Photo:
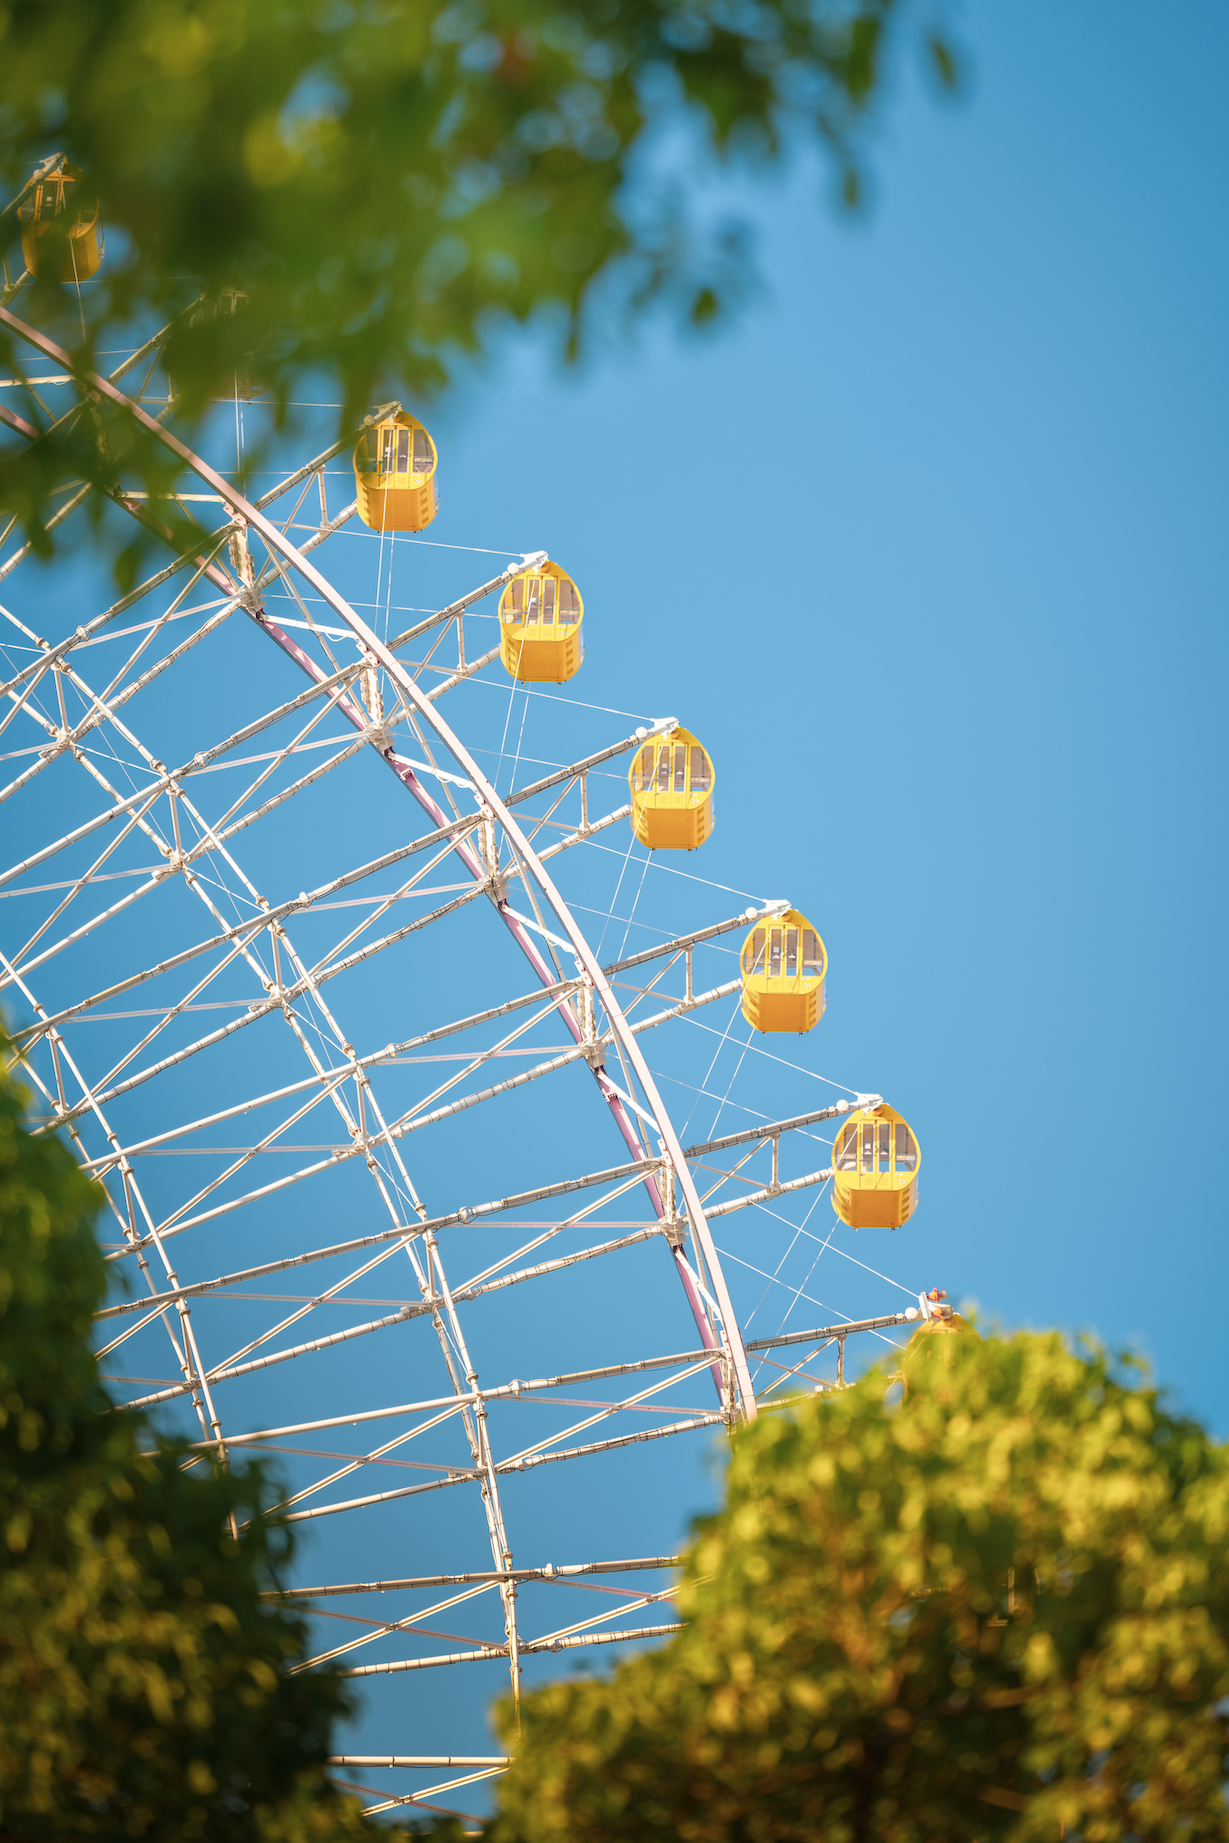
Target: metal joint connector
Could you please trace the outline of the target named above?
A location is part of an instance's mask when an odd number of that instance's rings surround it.
[[[687,1225],[686,1218],[674,1215],[661,1218],[660,1227],[671,1248],[677,1249],[683,1247],[685,1240]]]

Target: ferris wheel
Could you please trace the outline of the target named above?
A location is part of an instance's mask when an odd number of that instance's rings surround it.
[[[825,1010],[828,956],[816,925],[786,901],[735,899],[700,875],[715,811],[722,740],[692,735],[675,716],[620,718],[568,700],[583,657],[584,586],[541,550],[519,553],[477,582],[473,549],[436,555],[457,592],[407,619],[403,597],[446,471],[427,428],[393,403],[246,499],[225,469],[179,443],[156,335],[103,376],[75,377],[67,354],[8,309],[2,321],[31,360],[0,391],[0,419],[15,445],[109,397],[182,463],[180,505],[200,537],[110,604],[43,593],[12,523],[0,539],[4,849],[0,872],[0,997],[39,1131],[59,1131],[107,1194],[100,1233],[118,1284],[97,1325],[102,1367],[119,1409],[154,1408],[189,1438],[202,1466],[273,1454],[286,1487],[279,1510],[304,1538],[293,1595],[312,1611],[320,1643],[303,1667],[340,1667],[365,1690],[364,1749],[338,1755],[334,1771],[376,1810],[462,1808],[505,1763],[484,1740],[483,1709],[594,1650],[668,1635],[684,1451],[806,1389],[843,1386],[847,1337],[879,1338],[948,1309],[875,1270],[876,1253],[845,1251],[883,1309],[823,1317],[800,1278],[846,1228],[899,1226],[916,1209],[921,1151],[908,1121],[877,1096],[828,1087],[791,1059]],[[793,1113],[757,1109],[755,1059],[767,1047],[798,1091]],[[686,1143],[667,1096],[716,1098],[728,1129]],[[669,900],[632,899],[631,864],[660,870]],[[709,1080],[728,1045],[738,1044],[739,1089]],[[151,523],[140,497],[119,493],[107,516]],[[562,714],[590,748],[558,761]],[[56,522],[83,506],[85,486],[65,493]],[[610,922],[624,929],[619,951],[602,957]],[[763,1236],[729,1245],[738,1224],[754,1222]]]

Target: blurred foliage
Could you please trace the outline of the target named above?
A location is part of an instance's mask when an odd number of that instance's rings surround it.
[[[106,1272],[90,1226],[103,1198],[56,1138],[34,1138],[23,1125],[24,1092],[0,1075],[0,1837],[7,1843],[62,1843],[75,1838],[171,1838],[208,1843],[322,1843],[382,1835],[323,1778],[331,1723],[347,1706],[342,1680],[326,1672],[287,1677],[286,1666],[304,1656],[308,1630],[302,1619],[268,1598],[289,1559],[289,1535],[261,1515],[264,1480],[259,1469],[183,1471],[187,1449],[156,1437],[142,1417],[111,1413],[88,1341]]]
[[[863,129],[894,39],[903,33],[902,0],[214,0],[7,0],[0,8],[0,190],[14,203],[38,160],[60,151],[86,172],[84,193],[100,199],[109,247],[100,275],[81,289],[36,278],[10,304],[90,366],[95,354],[174,321],[163,355],[180,397],[175,427],[188,443],[211,399],[234,395],[236,374],[252,377],[283,415],[300,382],[321,368],[337,382],[349,430],[375,396],[438,388],[460,355],[481,349],[501,323],[524,322],[553,303],[571,352],[594,321],[634,317],[663,295],[692,324],[713,320],[745,287],[750,259],[740,232],[705,213],[702,178],[723,162],[779,165],[792,146],[819,141],[829,152],[849,204],[861,194]],[[77,417],[35,456],[6,436],[0,498],[45,553],[49,486],[68,477],[136,479],[163,490],[152,443],[127,432]],[[951,42],[919,25],[908,29],[940,87],[957,81]],[[0,219],[0,243],[13,283],[23,271],[15,211]],[[18,368],[30,354],[0,327],[0,361]],[[33,401],[22,409],[41,430],[49,420]]]
[[[698,1525],[680,1598],[686,1628],[664,1648],[627,1662],[606,1681],[550,1684],[525,1700],[520,1740],[506,1708],[502,1731],[517,1757],[502,1785],[490,1843],[665,1843],[861,1843],[957,1843],[1223,1839],[1229,1835],[1229,1574],[1224,1563],[1229,1517],[1227,1454],[1091,1348],[1074,1355],[1055,1334],[1004,1339],[916,1339],[906,1360],[908,1399],[891,1402],[882,1372],[847,1391],[804,1400],[736,1435],[724,1511]]]

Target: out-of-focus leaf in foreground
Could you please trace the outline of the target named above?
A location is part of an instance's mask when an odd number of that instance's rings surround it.
[[[0,190],[10,206],[0,223],[7,306],[55,337],[83,370],[96,355],[167,325],[163,362],[176,394],[175,427],[188,442],[212,400],[233,395],[239,373],[284,414],[302,378],[325,369],[345,405],[338,427],[349,429],[377,393],[419,396],[445,382],[459,355],[479,351],[497,326],[553,308],[567,349],[578,351],[591,324],[636,316],[664,296],[685,326],[713,322],[745,286],[749,256],[728,225],[708,223],[697,201],[696,178],[730,156],[772,164],[805,140],[826,147],[846,197],[856,195],[866,124],[894,39],[909,33],[894,0],[406,0],[12,0],[0,12]],[[65,265],[65,221],[45,228],[37,276],[25,281],[18,205],[36,164],[60,153],[82,174],[73,210],[101,207],[107,254],[84,286],[48,279]],[[0,500],[47,551],[50,484],[92,476],[68,439],[33,457],[20,437],[0,431]],[[94,464],[157,491],[149,443]],[[954,83],[952,49],[918,24],[916,50]],[[0,359],[16,377],[31,354],[0,325]],[[41,429],[48,422],[32,399],[18,407]]]

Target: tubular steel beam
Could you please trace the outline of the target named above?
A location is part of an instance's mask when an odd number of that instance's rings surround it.
[[[853,1334],[903,1326],[918,1321],[915,1308],[915,1318],[911,1320],[905,1312],[889,1315],[850,1321],[835,1325],[747,1341],[744,1346],[749,1352],[780,1348],[809,1341],[827,1341]]]
[[[516,1399],[522,1394],[563,1386],[646,1372],[650,1370],[698,1363],[712,1353],[706,1347],[699,1349],[530,1381],[517,1381],[491,1389],[477,1390],[372,1410],[364,1410],[258,1432],[227,1436],[227,1447],[255,1445],[267,1440],[281,1439],[304,1433],[349,1426],[421,1412],[425,1413],[475,1404],[481,1400]],[[213,1441],[192,1443],[190,1450],[211,1450],[217,1443]]]
[[[683,1629],[681,1623],[674,1623],[636,1628],[624,1632],[612,1631],[525,1642],[520,1647],[521,1655],[624,1642],[672,1634]],[[472,1651],[412,1660],[402,1660],[341,1670],[340,1675],[351,1677],[390,1674],[460,1663],[507,1659],[507,1645],[483,1647]]]
[[[362,668],[357,661],[243,728],[212,748],[202,751],[176,769],[164,772],[135,793],[117,798],[110,807],[31,856],[0,873],[0,884],[8,883],[142,802],[166,792],[172,785],[209,766],[231,750],[282,719],[295,713],[316,698],[345,683]]]
[[[425,1234],[446,1227],[478,1221],[488,1216],[580,1190],[650,1172],[660,1166],[660,1159],[643,1159],[584,1176],[486,1203],[462,1207],[447,1214],[410,1225],[395,1225],[374,1235],[356,1238],[245,1270],[238,1274],[180,1289],[187,1296],[198,1290],[207,1290],[246,1278],[255,1278],[335,1255],[350,1253],[408,1234]],[[107,1317],[129,1310],[131,1301],[103,1309],[100,1317]],[[121,1251],[125,1255],[148,1244],[148,1237]],[[139,1310],[150,1302],[142,1301]]]
[[[48,646],[38,659],[22,669],[0,687],[1,694],[93,638],[99,631],[155,588],[160,587],[175,574],[196,562],[200,573],[199,559],[184,554],[135,588],[94,619],[54,646]],[[299,480],[315,471],[347,444],[343,442],[319,456],[255,501],[257,508],[264,509]],[[330,534],[348,521],[357,510],[357,501],[352,501],[303,546],[305,551],[316,547],[322,536]],[[28,439],[36,439],[40,432],[27,423],[21,431]],[[226,530],[209,534],[221,541],[225,540]],[[124,366],[110,376],[116,380],[128,367]]]
[[[832,1167],[828,1167],[795,1179],[770,1185],[739,1198],[709,1208],[706,1215],[713,1219],[828,1181],[833,1175]]]
[[[681,953],[697,945],[733,930],[747,927],[753,919],[787,913],[789,906],[788,901],[779,901],[768,905],[762,910],[750,910],[730,919],[693,932],[607,965],[602,969],[608,976],[668,955]]]
[[[576,990],[578,981],[564,981],[549,989],[540,988],[499,1005],[468,1016],[348,1062],[344,1068],[327,1069],[229,1108],[223,1109],[184,1125],[113,1150],[94,1159],[82,1161],[84,1168],[100,1176],[120,1157],[136,1155],[185,1135],[239,1116],[315,1086],[325,1087],[334,1080],[351,1076],[355,1071],[393,1063],[410,1050],[427,1045],[530,1005],[541,1002],[543,998]]]
[[[145,982],[173,970],[210,951],[247,940],[275,923],[311,909],[316,903],[435,844],[452,842],[453,835],[470,830],[477,824],[477,817],[466,816],[376,858],[312,890],[261,910],[243,920],[67,1008],[13,1034],[14,1041],[24,1044],[100,1003],[119,996]],[[16,968],[14,978],[30,969]],[[48,957],[45,953],[31,967]]]
[[[489,1467],[451,1468],[449,1476],[421,1484],[370,1494],[357,1498],[288,1513],[280,1519],[287,1523],[321,1518],[416,1496],[466,1483],[479,1483],[582,1457],[590,1457],[622,1448],[722,1425],[725,1417],[721,1411],[715,1410],[672,1423],[556,1451],[543,1451],[493,1464]],[[222,1446],[228,1447],[233,1443],[228,1439]]]
[[[327,1765],[372,1768],[422,1768],[435,1769],[455,1767],[501,1767],[509,1765],[509,1756],[450,1755],[446,1756],[406,1755],[361,1756],[344,1755],[328,1757]],[[506,1575],[495,1579],[508,1579]]]
[[[559,770],[505,796],[505,805],[509,807],[519,804],[555,786],[572,779],[636,746],[647,736],[661,734],[677,726],[677,720],[672,717],[655,719],[649,728],[640,728],[629,737]]]
[[[766,1123],[762,1126],[722,1137],[687,1148],[683,1156],[690,1158],[709,1154],[759,1140],[772,1138],[782,1133],[841,1116],[858,1107],[881,1104],[881,1097],[870,1095],[859,1095],[854,1102],[841,1101],[832,1106],[806,1114]]]
[[[451,1288],[453,1304],[463,1303],[535,1278],[539,1278],[591,1259],[636,1245],[661,1233],[660,1223],[636,1225],[631,1233],[607,1242],[587,1247],[555,1259]],[[261,1270],[250,1271],[157,1296],[161,1304],[152,1299],[137,1300],[109,1310],[127,1313],[148,1313],[151,1318],[181,1297],[197,1297],[260,1275]],[[425,1224],[406,1228],[399,1227],[364,1240],[365,1246],[375,1242],[390,1242],[414,1237]],[[404,1318],[433,1314],[438,1308],[438,1299],[432,1298],[402,1307]],[[518,1224],[513,1226],[546,1227],[548,1233],[532,1246],[567,1227],[581,1226],[581,1222],[563,1222],[549,1225]],[[132,1330],[144,1328],[144,1322],[113,1340],[99,1353],[100,1357],[124,1341]],[[288,1257],[274,1267],[302,1264],[312,1256]],[[300,1303],[316,1304],[353,1281],[348,1279],[319,1299],[311,1299]],[[351,1300],[336,1299],[337,1304],[359,1303]],[[590,1218],[584,1221],[584,1226],[589,1226]]]
[[[311,1588],[295,1588],[263,1594],[261,1598],[277,1600],[299,1598],[308,1599],[350,1594],[422,1589],[474,1584],[497,1584],[502,1582],[557,1581],[581,1575],[652,1570],[678,1566],[681,1560],[679,1556],[654,1557],[563,1565],[548,1564],[543,1567],[507,1571],[499,1573],[475,1572],[416,1577],[386,1581],[342,1584]]]
[[[397,1225],[369,1236],[352,1239],[157,1294],[151,1298],[124,1301],[101,1309],[95,1317],[100,1321],[125,1316],[330,1258],[360,1251],[410,1233],[424,1233],[473,1222],[549,1199],[643,1174],[657,1168],[661,1160],[643,1159],[495,1200],[464,1207],[415,1225]],[[258,1100],[210,1117],[189,1127],[129,1146],[93,1162],[100,1170],[109,1166],[114,1158],[138,1155],[145,1147],[157,1145],[179,1134],[245,1112],[258,1105],[316,1085],[325,1086],[330,1078],[345,1079],[352,1073],[348,1070],[326,1071],[322,1077],[312,1077]],[[689,1147],[683,1155],[688,1158],[773,1136],[848,1112],[848,1103],[768,1124],[763,1127]],[[819,1181],[831,1173],[815,1173],[806,1178],[738,1200],[740,1206]],[[360,1069],[392,1060],[395,1046],[358,1060]],[[463,1023],[407,1041],[402,1050],[463,1027]],[[118,1252],[121,1259],[149,1242],[147,1238]],[[514,1004],[529,1004],[542,995],[534,992]],[[730,1212],[726,1205],[705,1212],[710,1216]],[[494,1008],[501,1013],[512,1006]],[[490,1014],[478,1014],[479,1022]]]
[[[517,575],[547,560],[547,552],[526,553],[520,562],[507,565],[500,574],[445,608],[430,615],[388,642],[388,650],[395,653],[415,638],[436,626],[460,616],[472,605],[505,585]]]

